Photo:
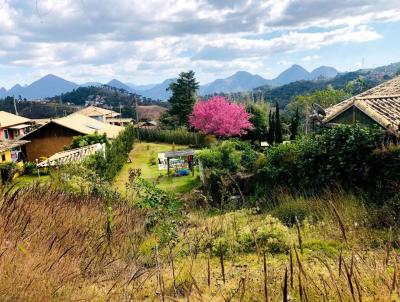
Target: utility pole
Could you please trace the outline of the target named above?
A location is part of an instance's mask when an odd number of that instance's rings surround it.
[[[18,116],[19,115],[17,109],[15,98],[13,95],[13,102],[16,116],[17,115]]]
[[[136,121],[137,137],[137,138],[140,142],[140,137],[138,125],[139,121],[139,117],[138,108],[137,100],[135,97],[135,105]]]
[[[119,104],[120,114],[119,119],[120,117],[120,126],[122,126],[122,106],[120,102]]]

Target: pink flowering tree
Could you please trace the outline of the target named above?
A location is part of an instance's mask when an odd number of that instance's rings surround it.
[[[239,104],[229,102],[225,97],[219,96],[215,96],[207,101],[199,100],[195,105],[192,113],[189,118],[189,123],[196,129],[206,134],[211,134],[222,137],[240,136],[247,133],[247,130],[252,129],[252,125],[249,120],[250,116],[246,111],[244,106]]]

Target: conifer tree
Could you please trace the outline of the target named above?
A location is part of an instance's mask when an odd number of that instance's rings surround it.
[[[270,109],[269,116],[269,125],[267,139],[268,142],[271,146],[275,141],[275,114],[271,112],[271,110]]]
[[[276,103],[275,120],[275,143],[281,143],[283,142],[282,131],[282,126],[280,118],[279,107],[278,103]]]
[[[196,92],[199,88],[199,84],[196,80],[194,71],[189,71],[180,73],[179,77],[175,82],[171,83],[168,89],[172,91],[172,95],[169,100],[169,102],[171,105],[170,114],[177,117],[178,125],[181,126],[187,126],[188,124],[189,115],[192,113],[193,107],[196,101]]]

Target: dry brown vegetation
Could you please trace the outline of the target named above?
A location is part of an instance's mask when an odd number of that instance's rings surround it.
[[[399,267],[397,249],[397,229],[371,229],[372,219],[368,209],[360,204],[353,195],[328,196],[328,200],[317,198],[307,199],[308,206],[315,215],[307,215],[289,227],[268,213],[260,213],[255,210],[244,210],[213,216],[204,212],[192,212],[185,217],[185,223],[179,226],[179,240],[160,245],[157,235],[146,230],[147,213],[122,203],[115,203],[110,210],[101,199],[90,197],[75,197],[48,187],[35,186],[16,191],[3,192],[0,207],[0,301],[7,301],[372,301],[394,301],[399,299]],[[302,200],[281,196],[282,203],[305,202]]]
[[[146,273],[140,264],[135,242],[143,233],[143,213],[129,207],[114,205],[112,211],[112,230],[107,232],[107,221],[110,221],[110,213],[106,213],[102,201],[95,198],[83,197],[76,198],[47,187],[34,186],[26,189],[5,193],[1,200],[0,215],[0,301],[36,301],[89,300],[100,297],[120,300],[125,295],[131,295],[136,284],[134,279]]]
[[[163,113],[168,110],[166,108],[156,105],[150,105],[148,106],[137,106],[137,109],[139,116],[140,119],[144,119],[158,121]]]

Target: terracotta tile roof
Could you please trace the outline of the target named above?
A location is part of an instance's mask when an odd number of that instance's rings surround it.
[[[362,93],[326,109],[327,114],[324,120],[327,123],[346,110],[354,105],[355,106],[382,126],[386,128],[390,125],[397,126],[400,124],[400,76],[383,83]]]
[[[20,124],[31,123],[31,120],[27,118],[20,116],[15,115],[4,111],[0,111],[0,128],[4,128]]]
[[[74,113],[76,113],[90,117],[98,116],[115,117],[119,116],[120,114],[114,111],[98,107],[94,106],[88,106],[76,112]]]
[[[30,142],[29,141],[23,140],[13,140],[11,141],[0,141],[0,152],[2,152],[18,147],[26,144]]]
[[[92,134],[96,132],[100,134],[105,133],[108,138],[112,139],[117,137],[120,132],[125,128],[113,125],[106,123],[101,122],[95,119],[77,113],[73,113],[73,114],[60,118],[52,120],[48,123],[28,134],[25,137],[37,131],[51,123],[54,123],[82,134],[83,135]]]
[[[120,131],[122,131],[123,127],[111,125],[111,124],[101,122],[89,117],[76,113],[74,113],[65,117],[53,120],[51,121],[57,124],[61,125],[67,128],[74,130],[83,134],[92,134],[96,132],[100,134],[105,133],[108,138],[116,138]]]

